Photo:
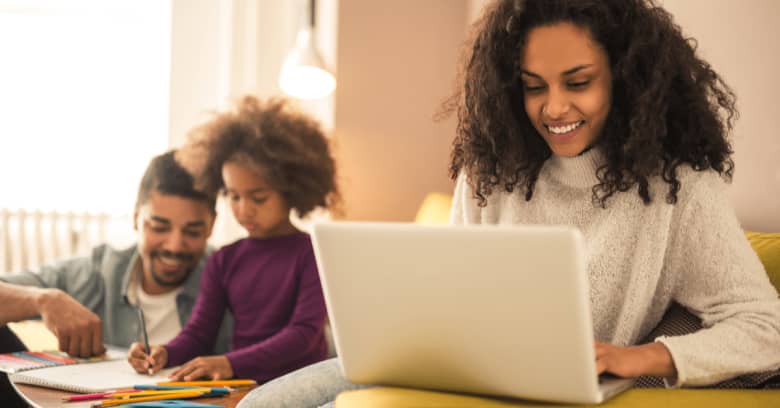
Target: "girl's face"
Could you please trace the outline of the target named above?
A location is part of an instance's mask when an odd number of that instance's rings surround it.
[[[560,156],[576,156],[595,143],[602,131],[610,109],[612,80],[607,53],[592,39],[589,31],[570,23],[558,23],[548,26],[537,27],[529,32],[521,63],[521,76],[524,92],[525,110],[534,127],[547,143],[554,154]]]
[[[229,161],[222,166],[222,175],[225,186],[226,195],[230,203],[232,211],[236,219],[248,232],[251,238],[265,238],[291,234],[297,231],[290,221],[289,217],[290,209],[281,194],[269,186],[261,176],[247,166]]]

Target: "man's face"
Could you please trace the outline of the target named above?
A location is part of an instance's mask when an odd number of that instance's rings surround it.
[[[143,266],[143,289],[150,294],[158,294],[168,292],[181,285],[203,256],[213,226],[214,216],[206,203],[174,195],[163,194],[153,190],[146,203],[140,206],[134,216],[134,226],[139,234],[139,251]]]

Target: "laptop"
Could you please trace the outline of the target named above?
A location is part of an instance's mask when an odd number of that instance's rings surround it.
[[[633,380],[613,377],[600,380],[596,373],[584,241],[578,230],[566,227],[435,226],[395,223],[329,222],[314,224],[312,237],[335,343],[344,376],[354,383],[398,386],[567,403],[600,403],[632,385]]]

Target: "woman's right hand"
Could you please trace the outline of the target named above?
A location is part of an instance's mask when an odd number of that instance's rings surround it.
[[[146,354],[143,343],[135,342],[130,347],[128,355],[128,361],[137,373],[145,373],[151,375],[161,370],[166,365],[168,357],[167,351],[164,346],[151,346],[151,354]]]

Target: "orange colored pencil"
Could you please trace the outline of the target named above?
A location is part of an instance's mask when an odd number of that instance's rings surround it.
[[[207,392],[197,391],[198,392],[187,391],[177,393],[172,393],[163,395],[159,395],[135,398],[128,398],[104,400],[98,405],[93,405],[96,407],[109,407],[138,402],[155,401],[177,399],[185,399],[196,398],[207,394]]]
[[[157,383],[157,385],[166,386],[184,386],[207,387],[253,386],[258,384],[255,380],[239,379],[234,379],[232,380],[218,380],[196,381],[170,382],[163,382]]]
[[[133,392],[129,392],[115,393],[110,395],[105,398],[109,399],[133,399],[147,396],[160,395],[179,394],[183,392],[197,392],[210,393],[212,388],[199,387],[197,388],[186,389],[170,390],[136,390]]]

